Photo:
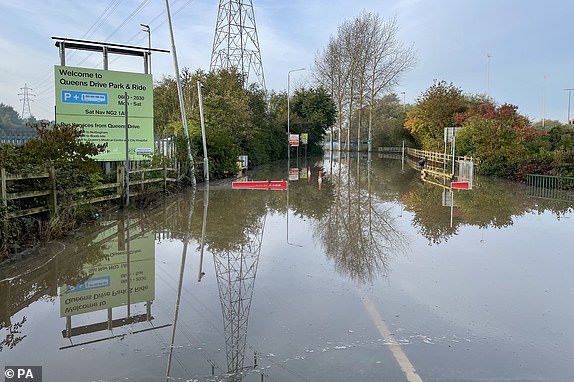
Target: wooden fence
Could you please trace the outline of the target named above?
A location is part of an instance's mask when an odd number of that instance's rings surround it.
[[[425,168],[429,168],[433,171],[448,173],[452,172],[452,154],[437,152],[415,149],[416,148],[405,147],[405,159],[410,166],[414,168],[419,168],[418,161],[425,158]],[[403,147],[399,146],[392,147],[378,147],[378,152],[383,155],[388,154],[402,154]],[[465,161],[473,161],[473,157],[459,156],[455,156],[455,161],[458,163]]]
[[[58,189],[58,183],[67,181],[59,177],[53,166],[47,170],[34,173],[12,174],[6,172],[5,168],[0,168],[2,206],[4,211],[1,215],[4,221],[11,219],[43,213],[47,213],[51,216],[58,213],[58,209],[64,206],[72,206],[84,204],[93,204],[108,201],[117,200],[121,204],[126,197],[125,166],[118,166],[115,182],[111,182],[88,187],[73,188],[64,190],[67,197],[65,201],[61,200],[63,191]],[[160,184],[163,190],[167,189],[169,183],[177,183],[179,178],[178,172],[175,168],[159,167],[133,170],[129,171],[129,197],[140,195],[148,185]],[[9,191],[23,188],[22,183],[31,180],[37,180],[32,186],[28,184],[23,191]]]

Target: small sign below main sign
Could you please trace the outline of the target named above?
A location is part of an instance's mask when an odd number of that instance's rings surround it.
[[[451,188],[454,189],[469,189],[469,182],[467,181],[459,181],[457,182],[451,182]]]
[[[150,148],[136,148],[135,151],[136,154],[139,155],[153,155],[153,150]]]

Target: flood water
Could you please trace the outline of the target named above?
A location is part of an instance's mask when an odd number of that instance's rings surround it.
[[[439,186],[421,182],[417,172],[389,159],[330,161],[326,158],[307,163],[287,191],[233,190],[230,181],[216,182],[195,192],[170,196],[158,207],[103,216],[72,239],[54,242],[21,261],[0,270],[0,367],[19,365],[42,366],[44,382],[122,381],[574,381],[574,213],[571,203],[529,197],[527,186],[490,179],[476,179],[473,189],[451,193]],[[257,180],[287,179],[287,165],[258,169],[247,176]]]

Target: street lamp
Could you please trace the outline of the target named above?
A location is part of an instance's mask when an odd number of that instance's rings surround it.
[[[145,24],[139,24],[145,29],[141,29],[145,32],[148,33],[148,61],[149,69],[149,73],[150,75],[152,70],[151,59],[151,30],[149,25]]]
[[[405,91],[402,91],[401,93],[403,96],[403,110],[406,115],[406,100],[405,102],[406,95]]]
[[[287,99],[287,126],[288,146],[288,168],[290,168],[290,75],[292,72],[301,71],[305,70],[305,68],[300,68],[296,69],[293,69],[288,71],[288,78]]]
[[[490,60],[492,56],[490,53],[487,53],[487,95],[490,96]]]
[[[570,108],[571,96],[571,92],[572,90],[573,92],[574,88],[566,88],[565,91],[568,91],[568,115],[567,124],[570,124]]]

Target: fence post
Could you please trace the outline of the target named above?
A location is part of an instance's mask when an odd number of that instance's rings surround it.
[[[53,165],[50,165],[49,170],[50,177],[51,181],[51,187],[48,204],[49,204],[50,213],[50,217],[54,217],[57,216],[57,195],[56,180],[56,176],[55,169]]]
[[[117,188],[116,193],[117,195],[120,199],[120,204],[122,207],[125,206],[125,186],[124,188],[125,182],[125,167],[123,164],[119,164],[117,168]]]
[[[3,249],[8,243],[7,236],[8,238],[8,219],[7,212],[8,214],[7,205],[7,201],[6,178],[6,172],[3,166],[0,171],[1,171],[1,193],[3,209],[3,213],[0,215],[2,219],[2,236],[0,244]]]
[[[165,162],[163,164],[163,179],[164,183],[163,190],[164,194],[166,193],[167,189],[167,170]]]
[[[1,171],[1,192],[2,202],[4,207],[7,208],[7,203],[6,176],[6,172],[4,167],[2,167],[0,171]]]

